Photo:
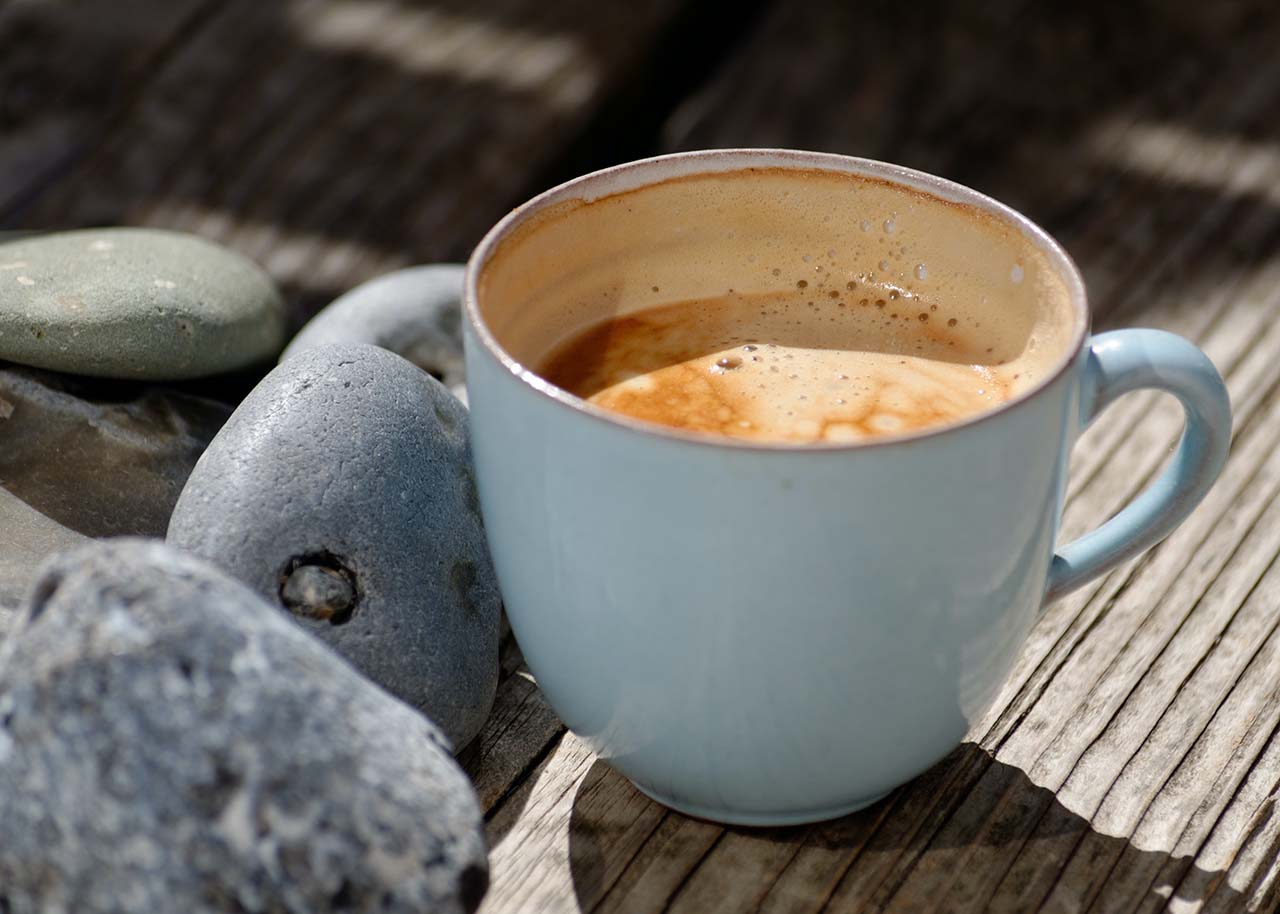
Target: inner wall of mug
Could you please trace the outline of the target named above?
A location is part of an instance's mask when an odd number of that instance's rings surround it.
[[[477,286],[477,309],[494,339],[519,365],[536,372],[556,346],[583,329],[606,319],[673,302],[726,295],[789,292],[821,280],[837,291],[853,282],[867,294],[897,289],[907,297],[936,307],[935,320],[956,322],[954,333],[974,336],[967,343],[991,350],[993,363],[1011,360],[1029,347],[1065,357],[1083,323],[1060,268],[1021,227],[992,208],[942,197],[921,188],[882,177],[799,165],[735,168],[664,177],[655,159],[653,182],[592,198],[584,178],[582,194],[548,202],[507,232],[482,264]],[[1022,379],[1026,388],[1044,380],[1043,376]]]

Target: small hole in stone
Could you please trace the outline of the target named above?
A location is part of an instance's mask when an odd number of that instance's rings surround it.
[[[348,623],[357,609],[360,595],[356,576],[342,559],[328,552],[319,552],[295,557],[287,563],[281,574],[279,595],[282,603],[294,615],[338,625]]]

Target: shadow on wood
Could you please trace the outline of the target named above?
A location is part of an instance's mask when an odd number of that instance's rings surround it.
[[[360,280],[411,263],[460,260],[505,211],[571,168],[585,170],[631,157],[641,134],[652,140],[672,106],[711,68],[737,32],[704,27],[724,5],[662,0],[638,4],[602,4],[587,0],[497,0],[420,3],[407,0],[291,0],[287,3],[183,1],[161,17],[146,0],[132,0],[88,21],[58,4],[19,4],[0,15],[0,43],[19,52],[0,59],[0,167],[0,225],[55,229],[104,224],[142,224],[198,232],[260,261],[286,291],[295,325]],[[614,114],[596,121],[605,106]]]
[[[584,911],[725,910],[987,911],[996,912],[1163,909],[1174,898],[1191,904],[1212,898],[1214,910],[1240,910],[1246,897],[1225,882],[1223,873],[1200,870],[1191,857],[1133,846],[1127,838],[1102,834],[1019,769],[996,760],[978,746],[967,742],[934,768],[873,807],[841,819],[810,826],[768,829],[727,828],[683,816],[644,799],[620,774],[597,760],[576,792],[570,825],[569,862],[579,908]],[[926,798],[949,787],[955,792],[942,815],[931,812],[908,822]],[[634,837],[637,819],[646,820],[642,841]],[[648,803],[645,816],[635,817],[635,803]],[[630,856],[619,858],[617,846],[630,845]],[[982,770],[976,781],[965,773]]]
[[[1140,307],[1150,294],[1122,301],[1148,282],[1153,267],[1207,283],[1263,259],[1274,249],[1280,216],[1273,169],[1280,167],[1273,122],[1280,91],[1280,19],[1264,0],[1222,4],[994,0],[983,4],[813,1],[777,4],[710,85],[679,108],[666,126],[666,150],[740,146],[791,146],[881,159],[939,174],[981,190],[1025,212],[1064,242],[1085,271],[1092,298],[1110,323],[1112,311]]]

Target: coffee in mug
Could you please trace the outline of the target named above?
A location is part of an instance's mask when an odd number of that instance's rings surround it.
[[[691,432],[784,443],[847,442],[896,435],[948,424],[991,410],[1037,385],[1063,357],[1075,318],[1068,292],[1032,249],[1014,253],[999,284],[941,263],[913,239],[929,229],[913,218],[910,232],[899,232],[894,215],[916,201],[898,198],[883,219],[867,220],[868,200],[887,193],[882,182],[859,175],[788,169],[696,175],[665,187],[615,195],[545,217],[539,231],[557,233],[581,252],[602,239],[592,228],[603,220],[641,236],[671,228],[683,211],[726,215],[724,227],[685,223],[695,257],[682,250],[655,262],[630,264],[610,250],[602,263],[622,271],[618,284],[567,282],[547,291],[535,307],[544,314],[571,315],[563,340],[544,339],[545,353],[531,353],[538,373],[553,384],[610,412]],[[979,235],[1008,233],[1008,228],[979,214],[972,230]],[[812,219],[818,232],[794,231]],[[720,285],[706,288],[710,276],[721,276]],[[700,286],[698,297],[686,297],[690,286]]]

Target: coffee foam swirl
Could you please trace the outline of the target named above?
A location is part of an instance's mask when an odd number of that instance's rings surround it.
[[[853,441],[911,432],[991,409],[1036,382],[1043,368],[1034,352],[998,353],[985,343],[980,328],[966,327],[936,304],[852,281],[828,292],[821,280],[804,291],[750,296],[732,294],[716,299],[667,304],[598,324],[566,342],[547,359],[540,372],[547,380],[603,408],[635,418],[690,431],[777,442]]]

